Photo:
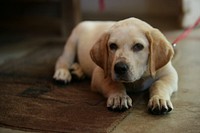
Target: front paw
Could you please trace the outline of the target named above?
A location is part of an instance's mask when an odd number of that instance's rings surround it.
[[[58,81],[64,81],[62,82],[66,83],[70,82],[72,78],[70,73],[69,70],[62,68],[58,69],[57,69],[54,74],[53,78]]]
[[[150,98],[148,105],[148,111],[153,114],[156,115],[166,114],[166,113],[170,112],[173,108],[173,106],[170,100],[167,100],[165,99],[160,96],[154,96]]]
[[[108,97],[107,101],[107,105],[108,109],[115,111],[124,111],[130,108],[131,106],[132,108],[132,99],[126,94],[112,94],[112,95]]]

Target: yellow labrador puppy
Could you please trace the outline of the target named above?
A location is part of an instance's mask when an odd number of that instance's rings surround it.
[[[145,22],[135,18],[130,18],[116,22],[98,22],[88,21],[80,23],[73,31],[70,36],[64,49],[64,51],[57,61],[55,69],[54,79],[63,81],[67,83],[71,81],[72,74],[76,74],[81,79],[84,75],[92,77],[92,90],[102,93],[107,99],[107,108],[122,110],[130,108],[132,105],[132,99],[127,95],[127,91],[134,91],[143,90],[149,87],[150,97],[148,104],[149,111],[154,114],[163,114],[172,110],[173,106],[170,99],[172,93],[177,90],[177,86],[178,78],[177,73],[171,63],[171,60],[174,54],[173,48],[160,31],[154,28]],[[80,64],[74,63],[76,56],[79,63]]]

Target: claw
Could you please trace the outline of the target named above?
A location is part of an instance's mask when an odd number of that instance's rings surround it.
[[[173,106],[170,100],[166,100],[161,98],[163,97],[156,96],[152,97],[149,101],[148,107],[148,111],[152,114],[157,115],[166,114],[172,110],[173,108]]]
[[[114,94],[110,96],[107,101],[107,106],[109,110],[115,111],[119,112],[124,111],[128,109],[132,106],[132,100],[128,95],[124,94]]]
[[[58,81],[62,81],[62,82],[66,83],[70,82],[72,78],[70,73],[69,70],[61,68],[62,69],[58,69],[56,70],[54,75],[53,78]]]

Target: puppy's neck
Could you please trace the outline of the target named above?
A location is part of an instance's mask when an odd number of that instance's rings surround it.
[[[138,80],[134,81],[136,82],[128,83],[123,83],[125,87],[127,92],[130,93],[132,93],[146,90],[147,89],[152,85],[155,80],[150,76],[146,76],[148,77],[143,77]]]

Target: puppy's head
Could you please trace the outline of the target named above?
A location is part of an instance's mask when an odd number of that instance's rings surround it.
[[[94,62],[104,70],[105,76],[111,76],[114,81],[127,82],[133,82],[139,79],[143,76],[145,72],[149,72],[153,76],[155,75],[156,71],[168,63],[171,59],[173,55],[173,50],[170,44],[166,39],[161,32],[153,28],[146,23],[138,19],[133,18],[120,21],[115,23],[108,31],[104,33],[96,43],[91,50],[91,56]]]

